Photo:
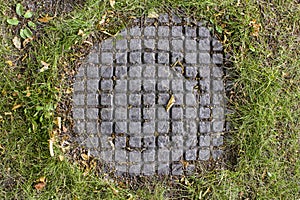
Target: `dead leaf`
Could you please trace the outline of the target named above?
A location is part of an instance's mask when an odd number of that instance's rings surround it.
[[[110,0],[109,3],[110,1],[110,5],[113,9],[114,8],[115,2],[115,0]]]
[[[38,183],[34,186],[36,190],[42,190],[46,185],[46,183],[45,182],[42,182]]]
[[[88,160],[89,158],[89,156],[85,154],[81,154],[81,158],[84,160]]]
[[[60,155],[59,156],[59,160],[62,161],[64,160],[64,156]]]
[[[11,60],[7,60],[5,63],[9,65],[10,67],[13,66],[13,62]]]
[[[12,41],[13,41],[14,46],[18,49],[21,49],[21,39],[19,37],[15,36]]]
[[[23,105],[20,104],[18,104],[14,106],[13,107],[12,109],[13,111],[21,107]]]
[[[26,38],[23,42],[23,45],[24,47],[35,38],[31,37],[30,38]]]
[[[50,64],[47,63],[43,61],[41,61],[42,66],[43,66],[39,71],[39,72],[43,72],[47,70],[48,69],[49,69]]]
[[[38,19],[38,21],[43,23],[47,23],[55,17],[49,17],[47,13],[44,17]]]
[[[175,99],[174,95],[171,95],[171,96],[168,102],[166,107],[166,111],[168,112],[174,104],[176,102]]]
[[[30,91],[29,93],[28,91],[26,94],[26,97],[30,97],[31,95]]]
[[[261,24],[256,22],[256,19],[255,19],[251,21],[250,21],[249,25],[253,27],[253,30],[251,34],[252,36],[256,36],[256,38],[259,34],[260,28],[261,28]]]
[[[86,35],[84,34],[83,30],[79,29],[78,33],[76,34],[83,37],[84,36]]]
[[[43,176],[39,178],[39,180],[38,178],[36,182],[40,182],[45,183],[46,182],[46,178],[47,177]]]
[[[65,92],[67,93],[65,94],[70,94],[74,91],[73,90],[72,88],[67,88]]]

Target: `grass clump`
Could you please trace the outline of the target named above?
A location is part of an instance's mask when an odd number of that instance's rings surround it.
[[[71,199],[131,199],[162,199],[171,194],[176,198],[239,199],[296,199],[300,197],[299,124],[299,82],[300,78],[298,69],[300,65],[299,52],[300,14],[298,2],[290,0],[282,2],[252,1],[244,2],[227,0],[223,1],[167,1],[117,1],[113,9],[107,1],[88,0],[85,4],[71,12],[58,16],[46,24],[39,24],[36,38],[24,49],[19,51],[14,48],[11,41],[17,32],[7,25],[6,21],[17,2],[4,1],[0,4],[1,14],[1,31],[0,90],[0,172],[0,197],[4,199]],[[232,79],[234,87],[230,100],[231,106],[236,112],[229,117],[232,124],[232,140],[228,142],[237,149],[237,163],[232,170],[223,170],[204,173],[202,177],[188,177],[178,189],[158,184],[152,192],[152,186],[132,190],[126,185],[97,177],[91,173],[85,174],[75,165],[65,160],[61,161],[58,156],[53,157],[49,155],[48,141],[53,131],[58,103],[67,91],[66,74],[74,73],[73,65],[86,54],[81,47],[92,41],[90,37],[103,36],[102,32],[113,34],[125,26],[128,19],[145,14],[149,11],[163,12],[172,8],[179,8],[198,20],[208,20],[215,28],[215,32],[223,42],[226,53],[230,54],[230,60],[233,66],[229,79]],[[35,188],[39,177],[46,177],[46,187],[40,191]],[[48,63],[50,68],[40,73],[42,66],[41,61]],[[86,36],[78,35],[79,29],[84,32]],[[55,149],[56,156],[61,153]]]

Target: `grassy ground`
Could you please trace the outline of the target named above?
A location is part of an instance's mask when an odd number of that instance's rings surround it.
[[[11,42],[19,29],[7,25],[6,19],[13,16],[14,8],[17,2],[5,0],[0,3],[1,19],[0,97],[0,199],[163,199],[172,194],[174,198],[202,199],[300,199],[300,162],[299,158],[300,140],[299,69],[300,63],[299,53],[300,29],[300,9],[298,1],[243,1],[223,0],[210,1],[184,0],[124,1],[117,1],[114,9],[109,5],[109,1],[88,0],[83,6],[71,12],[58,15],[47,23],[40,23],[36,20],[47,13],[42,9],[36,12],[32,20],[39,24],[35,39],[22,50],[17,50]],[[86,40],[101,35],[99,29],[103,29],[110,33],[120,30],[128,19],[154,10],[163,12],[171,7],[183,9],[192,17],[209,21],[224,44],[226,53],[230,54],[233,67],[231,71],[234,89],[230,97],[231,107],[236,111],[230,118],[232,125],[232,140],[227,142],[237,151],[236,165],[230,170],[208,172],[199,177],[190,177],[174,189],[165,183],[154,185],[150,183],[136,190],[131,189],[128,185],[97,177],[91,173],[86,174],[74,163],[59,159],[60,151],[55,147],[55,156],[51,157],[49,153],[48,141],[55,126],[53,121],[57,115],[57,105],[68,91],[68,87],[65,74],[72,74],[75,65],[85,52]],[[46,186],[40,190],[36,189],[38,183],[43,183],[40,177],[46,177]],[[48,70],[40,72],[42,60],[50,65]],[[79,29],[83,30],[86,36],[77,35]],[[101,24],[102,17],[106,14],[106,23]]]

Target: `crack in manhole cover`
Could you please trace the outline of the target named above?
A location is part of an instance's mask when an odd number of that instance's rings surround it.
[[[93,155],[99,158],[119,174],[141,175],[165,174],[180,175],[193,171],[197,162],[218,159],[222,154],[223,138],[222,134],[225,121],[225,97],[223,77],[223,56],[221,43],[211,36],[208,29],[200,25],[189,26],[184,24],[184,20],[175,16],[161,15],[156,23],[148,22],[143,27],[136,26],[123,30],[117,37],[107,39],[94,47],[87,60],[79,69],[74,85],[74,95],[73,116],[75,124],[74,130],[78,135],[78,141],[89,149]],[[175,100],[174,105],[167,111],[166,107],[172,95]]]

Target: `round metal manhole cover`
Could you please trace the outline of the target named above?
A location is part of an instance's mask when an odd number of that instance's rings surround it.
[[[181,175],[193,171],[196,163],[205,161],[218,159],[222,154],[223,138],[222,134],[225,121],[223,70],[222,66],[223,62],[222,45],[212,37],[208,29],[200,25],[188,25],[185,20],[175,16],[161,15],[158,20],[149,19],[141,26],[136,26],[125,29],[115,37],[107,39],[94,46],[86,61],[80,68],[75,78],[73,100],[73,108],[74,130],[78,136],[78,141],[89,149],[92,154],[102,160],[110,170],[115,170],[116,174],[145,175],[162,174]]]

